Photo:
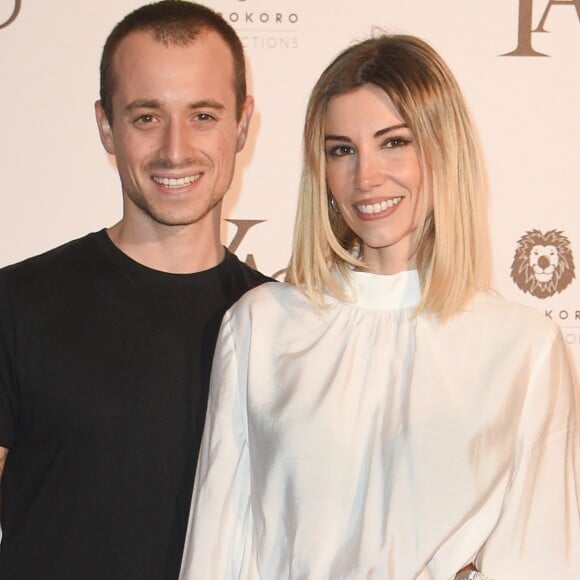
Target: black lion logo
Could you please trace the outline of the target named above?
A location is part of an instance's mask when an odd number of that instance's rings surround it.
[[[551,230],[544,234],[538,230],[531,230],[519,239],[511,269],[511,276],[515,284],[524,292],[543,299],[563,291],[572,281],[575,277],[575,268],[569,240],[561,231]]]

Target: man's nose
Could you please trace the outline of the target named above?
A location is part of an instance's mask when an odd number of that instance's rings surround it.
[[[192,147],[191,142],[190,128],[184,123],[177,120],[171,120],[166,126],[163,138],[162,151],[164,157],[173,165],[178,166],[190,160],[192,156],[191,151]]]

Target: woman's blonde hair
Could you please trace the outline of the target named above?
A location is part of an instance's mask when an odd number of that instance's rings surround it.
[[[324,292],[328,292],[343,300],[345,296],[331,272],[334,267],[345,273],[353,266],[365,267],[357,258],[355,249],[360,243],[355,234],[329,205],[329,193],[326,181],[325,126],[328,103],[332,97],[347,93],[367,84],[373,84],[384,90],[413,134],[422,170],[422,190],[430,195],[420,195],[420,224],[414,235],[415,258],[422,287],[422,298],[416,312],[426,311],[444,319],[460,311],[478,289],[487,289],[488,249],[486,216],[487,187],[482,158],[468,110],[460,89],[451,71],[433,48],[419,38],[406,35],[380,35],[366,40],[346,49],[325,69],[311,93],[305,118],[303,168],[292,252],[286,280],[302,288],[311,301],[318,306],[322,305]]]

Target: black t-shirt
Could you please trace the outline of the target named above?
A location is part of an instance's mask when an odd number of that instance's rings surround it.
[[[139,265],[117,249],[103,230],[28,260],[0,270],[0,445],[10,448],[2,482],[0,580],[149,580],[174,579],[178,575],[197,457],[204,422],[211,361],[223,312],[248,289],[268,280],[227,252],[222,264],[197,274],[167,274]]]

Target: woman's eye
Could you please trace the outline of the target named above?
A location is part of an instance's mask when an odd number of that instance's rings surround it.
[[[346,145],[339,145],[332,147],[328,150],[328,154],[333,157],[340,157],[353,154],[354,152],[353,147]]]
[[[409,139],[401,137],[391,137],[384,142],[384,147],[389,148],[393,148],[402,147],[407,145],[411,143]]]

